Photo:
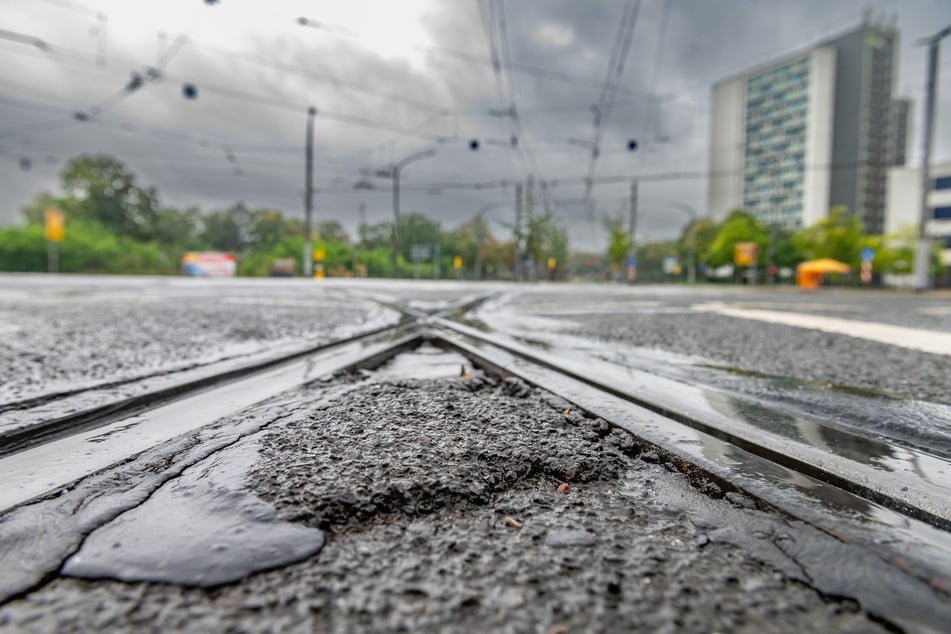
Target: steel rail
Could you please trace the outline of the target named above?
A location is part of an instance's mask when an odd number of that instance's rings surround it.
[[[122,397],[55,417],[0,431],[0,457],[58,438],[102,426],[118,419],[136,415],[167,403],[284,365],[352,343],[363,341],[388,333],[396,333],[410,329],[415,320],[405,316],[399,323],[374,328],[352,335],[335,339],[235,367],[179,382],[131,396]],[[85,389],[23,400],[24,409],[61,402],[81,394],[119,386],[139,384],[156,377],[150,376],[92,386]],[[19,409],[16,403],[5,404],[4,414]],[[217,362],[197,367],[201,369],[214,368]]]
[[[239,365],[220,370],[215,367],[229,363],[228,358],[205,364],[198,364],[174,371],[182,373],[208,371],[200,376],[177,381],[163,387],[153,387],[133,396],[103,397],[104,402],[91,405],[80,405],[68,413],[5,429],[0,425],[0,457],[69,435],[101,427],[117,420],[140,414],[177,400],[239,380],[356,342],[365,341],[389,333],[395,335],[412,333],[415,325],[428,323],[431,319],[449,315],[457,311],[469,311],[497,294],[486,294],[466,299],[429,313],[395,303],[375,301],[376,305],[401,313],[402,317],[398,323],[373,328],[351,335],[337,338]],[[69,399],[103,390],[139,385],[156,380],[155,374],[98,384],[85,388],[42,395],[0,405],[0,422],[4,414],[25,411],[38,407],[60,404],[69,405]]]
[[[811,481],[823,483],[946,531],[951,531],[951,493],[947,482],[937,483],[914,474],[862,463],[800,443],[780,438],[738,423],[730,425],[725,415],[680,404],[677,389],[686,387],[674,381],[657,378],[657,382],[668,389],[661,399],[655,387],[647,396],[636,393],[637,389],[620,381],[607,381],[602,371],[609,364],[591,358],[583,370],[572,368],[572,360],[545,355],[517,342],[445,319],[436,319],[432,324],[442,331],[437,337],[471,358],[477,357],[494,372],[518,377],[531,384],[546,388],[558,394],[560,390],[539,384],[530,366],[535,366],[593,388],[606,395],[617,398],[671,421],[805,477]],[[695,457],[686,454],[671,443],[662,443],[668,452],[692,462]],[[500,364],[492,360],[492,351],[504,351],[508,362]],[[934,461],[935,457],[903,449],[915,458]],[[477,347],[460,345],[458,337],[466,338]],[[615,371],[623,369],[613,365]],[[637,430],[628,429],[639,436]]]

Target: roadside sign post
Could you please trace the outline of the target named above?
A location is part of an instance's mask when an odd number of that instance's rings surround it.
[[[873,268],[874,250],[870,247],[864,247],[861,253],[861,270],[860,277],[863,284],[870,285],[872,281]]]
[[[429,259],[431,255],[431,245],[427,244],[413,244],[411,247],[411,258],[413,262],[414,279],[419,279],[419,263]]]
[[[630,283],[636,281],[637,273],[637,259],[635,255],[629,255],[627,261],[627,278]]]
[[[45,224],[45,235],[47,243],[48,267],[48,273],[57,273],[59,269],[58,245],[64,238],[64,217],[63,212],[54,207],[50,207],[45,210],[44,218]]]
[[[191,277],[235,277],[237,269],[236,257],[232,253],[224,252],[184,252],[181,257],[182,274]]]
[[[325,249],[322,247],[316,247],[313,252],[313,258],[315,262],[315,266],[313,276],[316,279],[324,279],[325,275],[324,268],[324,262],[326,255]]]
[[[736,267],[748,266],[751,273],[750,281],[751,285],[756,283],[756,263],[759,253],[759,248],[756,242],[737,242],[734,247],[734,263]]]

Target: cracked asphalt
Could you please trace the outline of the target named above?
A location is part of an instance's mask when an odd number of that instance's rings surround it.
[[[0,517],[0,628],[12,631],[481,631],[517,632],[652,631],[703,632],[882,631],[903,623],[911,631],[938,631],[951,617],[948,592],[883,557],[887,544],[872,553],[676,466],[623,432],[517,380],[497,381],[471,370],[459,377],[464,358],[421,348],[374,372],[360,371],[324,379],[265,401]],[[947,357],[803,329],[691,311],[694,303],[769,301],[775,310],[794,309],[794,298],[714,290],[530,287],[514,294],[509,286],[393,283],[316,287],[290,283],[118,281],[45,282],[35,289],[0,279],[0,395],[6,400],[73,386],[139,376],[321,338],[386,317],[369,298],[433,312],[483,293],[503,293],[522,334],[569,333],[604,347],[660,351],[645,366],[666,358],[710,365],[818,383],[825,382],[931,401],[924,410],[889,404],[886,423],[904,427],[912,442],[944,438],[948,431],[920,422],[923,411],[943,425],[950,387]],[[884,300],[819,295],[804,312],[867,319]],[[884,310],[881,322],[942,329],[947,317],[933,301]],[[777,390],[769,378],[723,373],[719,387],[753,395],[802,391],[795,385]],[[831,411],[851,425],[875,414],[874,403],[857,396]],[[802,392],[796,404],[822,409],[823,396]]]
[[[627,434],[565,408],[562,401],[513,382],[498,384],[476,375],[467,379],[375,380],[326,400],[299,394],[298,417],[285,415],[248,439],[258,445],[258,459],[246,469],[245,483],[257,498],[277,510],[275,520],[323,530],[328,541],[316,555],[215,588],[109,580],[108,559],[91,580],[58,575],[0,608],[0,624],[13,631],[327,631],[331,632],[432,631],[568,632],[583,631],[822,631],[871,632],[883,629],[854,600],[824,595],[773,543],[777,532],[795,540],[796,531],[740,495],[721,496],[712,483],[704,495],[650,452],[642,454]],[[760,537],[732,530],[745,518],[762,530]],[[227,463],[229,448],[192,467]],[[700,500],[704,513],[690,513]]]

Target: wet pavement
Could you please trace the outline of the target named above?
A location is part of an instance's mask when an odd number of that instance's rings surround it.
[[[461,355],[425,344],[374,370],[352,370],[332,376],[314,366],[257,394],[236,384],[234,405],[222,401],[200,416],[169,406],[183,426],[94,468],[26,495],[52,491],[0,515],[0,625],[15,631],[209,631],[659,631],[940,631],[951,618],[951,560],[944,535],[932,535],[870,503],[821,524],[778,510],[655,450],[636,437],[544,390],[485,376]],[[944,483],[951,446],[951,356],[863,338],[710,312],[710,305],[826,316],[937,333],[951,332],[947,298],[841,292],[804,295],[769,289],[474,284],[374,281],[105,279],[14,276],[0,279],[1,394],[10,400],[147,375],[301,346],[398,321],[401,306],[417,317],[447,311],[461,322],[517,343],[647,389],[638,372],[672,387],[670,396],[775,437],[808,445],[887,472],[913,464],[923,482]],[[88,460],[152,423],[147,418],[130,426],[68,438]],[[741,453],[715,442],[696,455],[742,472]],[[660,439],[664,431],[646,411],[642,422]],[[451,310],[473,302],[473,313]],[[35,459],[55,467],[55,456]],[[880,532],[892,522],[894,537]]]
[[[109,630],[242,631],[631,631],[881,631],[856,601],[824,593],[793,554],[797,540],[835,540],[812,536],[736,494],[724,497],[711,482],[702,493],[681,474],[668,470],[654,454],[643,454],[625,433],[565,408],[561,400],[515,381],[498,383],[468,369],[466,378],[433,378],[435,366],[457,375],[461,369],[454,354],[435,364],[436,353],[425,349],[415,354],[430,356],[428,379],[409,378],[399,359],[383,372],[352,374],[304,388],[277,405],[255,407],[257,417],[275,416],[263,428],[201,459],[159,486],[141,502],[90,532],[58,569],[0,610],[0,623],[17,631]]]
[[[53,393],[64,393],[92,387],[112,386],[137,379],[179,373],[216,362],[239,361],[256,353],[299,347],[304,343],[316,343],[357,330],[394,322],[400,315],[378,305],[322,289],[278,285],[261,288],[252,284],[210,284],[203,280],[145,278],[136,286],[103,282],[65,279],[58,285],[30,285],[31,279],[0,280],[0,405]]]

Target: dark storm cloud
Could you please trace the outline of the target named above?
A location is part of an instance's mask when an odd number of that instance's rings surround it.
[[[419,210],[453,227],[490,202],[500,205],[489,214],[499,222],[511,217],[513,189],[414,191],[422,183],[525,178],[525,166],[516,153],[485,143],[477,154],[466,149],[468,138],[504,140],[513,132],[513,120],[489,116],[489,109],[502,109],[491,64],[459,60],[437,49],[465,52],[485,61],[489,54],[476,2],[432,2],[420,18],[434,51],[412,60],[376,53],[372,42],[295,24],[292,15],[277,32],[262,29],[240,41],[215,47],[197,36],[188,41],[167,68],[169,80],[143,88],[102,116],[102,121],[0,137],[0,185],[5,193],[0,221],[16,222],[18,209],[40,190],[53,188],[64,159],[84,151],[110,152],[125,161],[145,183],[155,184],[168,204],[222,207],[236,200],[301,214],[303,181],[303,139],[306,105],[317,105],[317,214],[355,227],[357,204],[366,201],[370,222],[390,217],[389,181],[364,175],[431,144],[426,135],[456,137],[440,146],[438,157],[412,164],[404,173],[404,210]],[[615,107],[605,130],[595,176],[636,175],[672,171],[703,172],[707,167],[710,85],[715,81],[859,24],[864,3],[671,0],[661,67],[655,66],[664,0],[643,1]],[[578,179],[587,173],[590,150],[568,144],[568,140],[593,138],[591,105],[597,102],[623,5],[619,0],[524,2],[504,2],[510,58],[519,64],[577,78],[573,82],[513,70],[507,74],[520,116],[522,154],[533,161],[536,179]],[[23,55],[23,45],[0,41],[3,57],[17,62],[0,67],[0,133],[55,116],[67,118],[71,110],[94,103],[123,86],[129,71],[156,60],[153,34],[116,55],[105,71],[87,62],[46,61],[39,50]],[[877,9],[898,12],[903,38],[898,93],[920,98],[924,53],[913,41],[951,22],[951,10],[945,2],[878,2]],[[559,214],[569,224],[577,248],[602,248],[601,216],[625,208],[629,185],[623,182],[594,188],[594,208],[567,202],[582,196],[583,184],[563,185],[547,191]],[[675,235],[686,218],[666,201],[690,204],[704,213],[706,181],[700,178],[641,185],[641,240]],[[90,50],[88,17],[52,20],[56,7],[0,2],[0,28],[36,33],[50,42]],[[333,113],[420,133],[416,136],[350,124],[331,118]],[[187,102],[180,95],[181,79],[199,85],[199,99]],[[951,117],[951,90],[943,90],[938,117]],[[938,130],[936,157],[949,157],[951,147]],[[377,190],[353,190],[361,178],[376,184]],[[256,102],[248,96],[282,101],[281,108]],[[641,145],[636,153],[626,152],[625,143],[634,137]],[[18,169],[21,155],[33,159],[29,172]],[[320,75],[344,78],[342,86],[319,80]],[[319,4],[310,18],[321,19]],[[917,141],[909,155],[917,158]]]

